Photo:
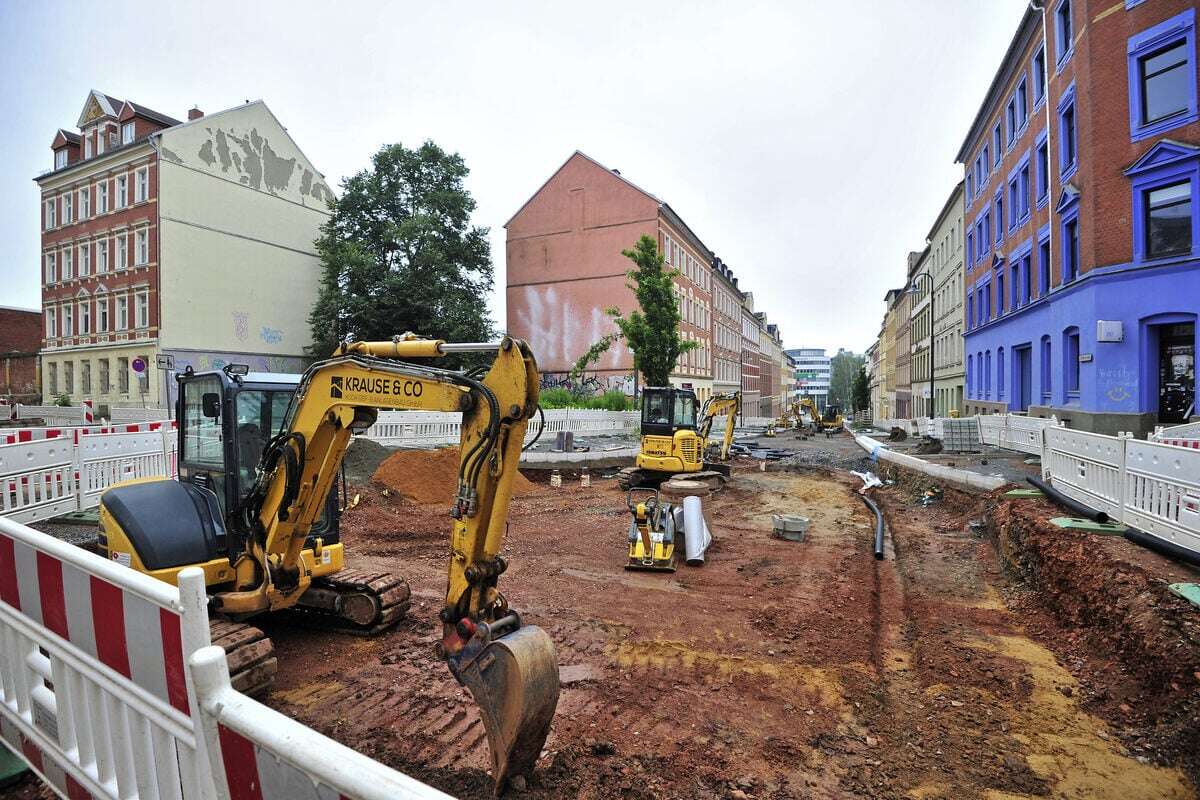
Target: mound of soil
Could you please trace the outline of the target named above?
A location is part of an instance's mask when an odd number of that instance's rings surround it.
[[[459,450],[455,448],[443,448],[436,450],[402,450],[394,452],[383,461],[371,476],[371,480],[417,504],[448,504],[457,492],[457,477],[460,458]],[[514,479],[512,496],[524,496],[534,491],[535,485],[518,472]]]
[[[357,437],[352,440],[343,460],[343,465],[349,482],[356,484],[365,484],[393,450],[363,437]]]

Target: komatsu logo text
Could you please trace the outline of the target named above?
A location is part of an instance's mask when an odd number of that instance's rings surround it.
[[[423,395],[423,384],[419,381],[381,377],[365,378],[350,376],[331,376],[330,397],[335,398],[341,398],[348,394],[377,394],[418,398]]]

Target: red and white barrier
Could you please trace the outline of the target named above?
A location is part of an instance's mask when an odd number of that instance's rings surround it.
[[[159,798],[163,800],[210,800],[214,795],[204,744],[193,721],[196,705],[186,666],[188,656],[210,643],[202,573],[196,568],[175,588],[9,520],[0,519],[0,712],[5,740],[63,797],[126,798]]]
[[[450,800],[448,795],[335,742],[231,688],[225,652],[219,647],[206,647],[192,656],[190,662],[199,708],[199,716],[218,796],[223,800],[333,800],[337,798],[363,800]]]

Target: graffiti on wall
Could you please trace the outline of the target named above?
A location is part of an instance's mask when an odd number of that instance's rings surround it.
[[[196,372],[219,370],[230,364],[246,364],[251,372],[266,372],[296,374],[302,373],[308,366],[308,359],[292,356],[282,356],[255,354],[237,354],[210,352],[165,351],[175,355],[175,371],[167,375],[170,392],[170,400],[173,405],[177,396],[174,374],[183,372],[189,366]]]
[[[627,395],[633,395],[635,386],[633,376],[616,374],[572,376],[571,372],[542,372],[540,376],[540,390],[555,389],[564,389],[576,395],[589,396],[599,395],[609,391],[620,391]]]
[[[1099,391],[1111,404],[1110,409],[1136,411],[1136,397],[1138,393],[1138,372],[1123,367],[1097,368],[1097,377],[1099,384]]]
[[[616,330],[613,321],[597,306],[572,302],[573,296],[554,286],[524,286],[513,308],[514,323],[513,330],[526,338],[532,347],[540,365],[551,370],[567,370],[601,337]],[[619,369],[633,361],[624,343],[617,342],[591,366],[600,370]]]

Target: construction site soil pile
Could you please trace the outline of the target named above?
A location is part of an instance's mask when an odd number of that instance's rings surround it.
[[[372,481],[416,504],[440,504],[448,507],[456,493],[460,453],[457,448],[444,448],[435,450],[402,450],[394,452],[381,463],[371,477]],[[515,477],[513,485],[513,497],[526,496],[535,486],[519,472]]]

